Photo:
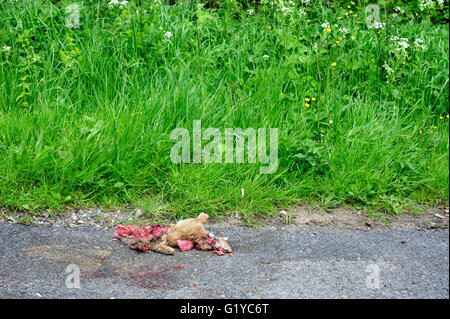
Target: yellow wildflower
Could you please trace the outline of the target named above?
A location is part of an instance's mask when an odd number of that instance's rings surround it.
[[[338,64],[336,62],[332,62],[331,66],[332,65],[334,67]]]

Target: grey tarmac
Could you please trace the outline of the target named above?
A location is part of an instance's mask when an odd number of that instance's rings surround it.
[[[218,256],[209,251],[178,251],[172,256],[134,251],[116,241],[111,241],[114,229],[96,228],[85,225],[75,228],[66,227],[30,226],[0,220],[0,298],[242,298],[449,298],[449,229],[393,229],[383,228],[372,230],[337,229],[328,227],[294,226],[287,227],[267,226],[258,229],[226,224],[219,224],[206,227],[216,234],[224,232],[233,248],[233,255]],[[77,269],[79,272],[79,289],[76,284]]]

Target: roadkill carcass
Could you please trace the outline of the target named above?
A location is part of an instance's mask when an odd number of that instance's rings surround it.
[[[145,226],[141,226],[131,225],[127,226],[121,225],[116,225],[117,228],[113,236],[113,240],[120,240],[132,249],[139,250],[145,252],[152,251],[164,254],[174,254],[176,246],[182,251],[186,251],[195,248],[201,250],[210,250],[219,255],[233,252],[226,238],[218,237],[207,231],[203,226],[208,217],[207,214],[202,213],[196,218],[187,219],[179,221],[176,225],[167,226],[156,224]]]

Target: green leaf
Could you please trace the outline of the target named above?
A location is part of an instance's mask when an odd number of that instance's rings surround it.
[[[114,187],[117,188],[123,188],[124,187],[124,183],[122,182],[118,182],[114,184]]]

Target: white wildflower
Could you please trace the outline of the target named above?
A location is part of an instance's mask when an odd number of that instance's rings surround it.
[[[385,69],[388,74],[388,75],[392,75],[394,72],[394,70],[385,62],[383,66],[384,70]]]
[[[125,5],[129,3],[129,1],[123,0],[124,1],[120,2],[120,5]]]
[[[421,39],[416,39],[414,42],[414,46],[419,49],[422,50],[427,50],[427,46],[425,45],[423,40]]]
[[[168,31],[164,34],[165,37],[170,38],[173,36],[172,32]]]
[[[399,14],[404,14],[405,12],[403,8],[399,6],[397,6],[393,8],[394,11]]]
[[[3,46],[2,49],[4,52],[7,52],[11,50],[11,47],[9,46]]]
[[[293,13],[293,9],[289,7],[281,7],[281,10],[283,14],[283,15],[287,16],[286,15]]]
[[[108,4],[109,6],[118,5],[119,4],[119,0],[111,0]]]
[[[304,8],[299,8],[298,11],[298,17],[302,17],[306,15],[306,12]]]
[[[419,7],[421,11],[428,10],[434,8],[435,2],[431,0],[420,0],[419,3]]]
[[[270,56],[266,54],[262,56],[264,57],[262,58],[268,59],[269,57]]]
[[[406,49],[409,47],[408,39],[406,38],[401,38],[403,39],[399,39],[401,40],[397,42],[398,47]]]
[[[285,16],[290,16],[291,20],[294,12],[295,7],[295,3],[292,1],[278,0],[277,2],[273,1],[271,3],[272,6],[277,5],[277,10],[282,12],[281,13]]]
[[[407,55],[407,51],[406,51],[409,46],[408,42],[404,41],[401,41],[397,42],[397,47],[394,48],[394,50],[402,55]]]
[[[253,15],[255,11],[253,10],[255,9],[248,9],[247,12],[248,15]]]
[[[346,34],[350,31],[346,28],[341,28],[340,27],[339,32]]]
[[[390,40],[394,42],[394,51],[398,54],[405,56],[407,55],[407,50],[410,46],[408,38],[401,38],[397,36],[392,36],[391,35]]]
[[[325,21],[322,25],[321,23],[321,27],[325,29],[326,29],[331,27],[328,21]]]
[[[373,24],[374,28],[376,29],[380,29],[384,27],[385,25],[385,23],[383,22],[375,21]]]

